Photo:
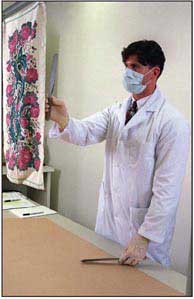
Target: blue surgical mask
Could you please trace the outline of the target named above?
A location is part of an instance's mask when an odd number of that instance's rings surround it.
[[[134,94],[138,94],[143,92],[145,90],[146,86],[147,85],[143,85],[142,83],[144,76],[148,74],[152,69],[147,72],[146,74],[142,74],[134,71],[128,68],[127,67],[123,75],[123,84],[125,88],[128,92],[130,92]]]

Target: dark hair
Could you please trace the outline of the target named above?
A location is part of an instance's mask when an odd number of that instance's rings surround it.
[[[147,66],[147,65],[152,67],[157,66],[160,68],[160,73],[158,77],[160,76],[163,70],[165,61],[165,57],[163,52],[162,49],[158,43],[152,40],[140,40],[142,41],[137,41],[130,44],[129,44],[127,48],[123,48],[123,51],[121,52],[122,58],[124,65],[129,56],[137,54],[138,60],[142,65]]]

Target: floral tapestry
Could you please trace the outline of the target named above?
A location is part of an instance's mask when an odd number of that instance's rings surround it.
[[[43,171],[44,153],[44,135],[45,113],[45,67],[46,45],[46,10],[44,2],[35,2],[19,12],[4,20],[3,27],[3,118],[4,152],[7,171],[7,176],[10,181],[17,184],[24,184],[39,189],[44,189]]]

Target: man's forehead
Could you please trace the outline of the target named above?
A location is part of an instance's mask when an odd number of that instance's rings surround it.
[[[141,65],[141,64],[138,60],[138,58],[136,54],[132,55],[131,55],[126,59],[125,64],[128,65],[134,64]]]

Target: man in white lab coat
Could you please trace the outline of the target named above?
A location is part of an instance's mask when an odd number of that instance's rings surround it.
[[[161,47],[154,41],[143,40],[132,43],[122,51],[122,59],[125,66],[123,77],[123,84],[129,93],[129,97],[120,103],[116,103],[100,112],[81,120],[69,116],[64,102],[52,96],[52,105],[48,106],[48,102],[46,98],[46,112],[50,112],[50,116],[54,123],[49,132],[50,138],[58,138],[73,144],[84,146],[106,141],[104,170],[102,182],[100,189],[98,209],[95,231],[100,234],[123,245],[125,249],[120,259],[120,263],[127,262],[131,265],[135,265],[147,257],[166,266],[170,266],[170,256],[169,252],[174,230],[176,213],[188,157],[190,129],[188,123],[184,118],[167,100],[157,85],[157,81],[163,70],[165,57]]]

